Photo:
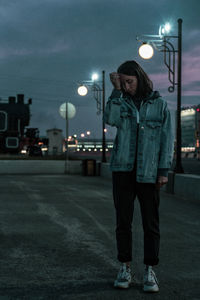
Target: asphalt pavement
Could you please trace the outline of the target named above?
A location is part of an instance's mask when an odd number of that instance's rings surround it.
[[[116,258],[115,227],[115,215],[112,198],[112,190],[111,181],[100,177],[87,177],[75,175],[22,175],[1,176],[0,185],[1,194],[0,199],[0,243],[0,299],[26,300],[33,299],[37,300],[44,299],[57,300],[64,299],[71,300],[75,299],[98,300],[152,299],[169,300],[195,300],[200,299],[199,281],[200,277],[200,268],[199,205],[161,191],[160,217],[161,234],[160,264],[156,267],[155,271],[160,282],[160,292],[156,294],[145,294],[142,289],[143,265],[143,237],[141,220],[138,202],[136,199],[133,226],[133,256],[132,269],[135,274],[136,279],[129,290],[118,290],[113,288],[113,283],[119,268],[119,264]]]

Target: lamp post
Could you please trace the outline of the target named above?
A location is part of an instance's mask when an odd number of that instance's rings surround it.
[[[68,151],[69,151],[68,147],[68,143],[69,135],[68,137],[69,127],[69,119],[73,118],[75,116],[76,112],[75,106],[72,103],[66,102],[59,107],[59,112],[62,118],[64,118],[66,121],[66,131],[65,148],[65,174],[69,173],[69,169],[68,171],[69,166],[68,162],[69,158],[69,154]]]
[[[153,48],[159,51],[164,53],[164,62],[168,69],[168,79],[172,85],[168,87],[168,92],[174,92],[176,84],[177,86],[177,106],[176,129],[176,164],[174,168],[174,173],[185,173],[182,166],[181,155],[181,145],[182,147],[181,138],[181,86],[182,82],[181,78],[182,62],[182,19],[178,19],[178,35],[176,36],[172,35],[168,35],[171,29],[170,23],[165,24],[164,26],[160,26],[159,31],[159,35],[142,35],[141,38],[137,37],[136,39],[143,42],[143,45],[139,48],[139,55],[145,59],[150,59],[153,55]],[[173,43],[172,45],[171,39],[177,39],[178,41],[177,50],[175,49]],[[177,81],[175,76],[176,68],[176,53],[177,55]]]
[[[100,81],[98,81],[98,76],[97,74],[93,74],[92,76],[92,80],[87,81],[83,81],[81,85],[80,85],[78,89],[78,93],[80,96],[84,96],[86,95],[88,91],[87,87],[90,85],[94,94],[94,97],[97,103],[97,114],[101,114],[102,112],[102,118],[104,114],[105,108],[105,71],[102,71],[102,80]],[[106,153],[105,148],[106,150],[105,128],[105,122],[103,117],[102,119],[102,162],[106,162]]]

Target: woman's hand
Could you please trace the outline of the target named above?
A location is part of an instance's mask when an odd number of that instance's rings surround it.
[[[162,176],[158,176],[156,184],[156,187],[159,188],[168,182],[168,177]]]
[[[113,85],[115,89],[120,90],[121,90],[121,87],[120,74],[116,72],[112,72],[111,74],[110,72],[110,78],[111,82]]]

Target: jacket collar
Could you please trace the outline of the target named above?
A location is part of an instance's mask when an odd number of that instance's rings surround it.
[[[147,102],[152,104],[152,102],[153,104],[155,100],[160,97],[160,95],[158,91],[153,91],[145,98],[141,99],[141,102],[143,102],[143,104]],[[133,96],[132,98],[129,94],[125,93],[122,97],[131,105],[133,100]]]

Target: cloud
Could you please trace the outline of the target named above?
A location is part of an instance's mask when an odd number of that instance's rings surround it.
[[[0,75],[1,81],[0,96],[8,96],[23,92],[27,98],[33,98],[33,104],[31,108],[32,117],[31,126],[36,127],[47,128],[54,126],[66,128],[60,117],[55,115],[61,102],[68,100],[77,107],[77,116],[71,123],[74,129],[80,131],[90,124],[101,137],[101,121],[96,122],[96,103],[90,90],[87,98],[80,98],[76,93],[77,84],[83,80],[88,80],[93,71],[106,71],[106,98],[111,93],[112,87],[109,81],[109,73],[115,70],[124,60],[133,59],[139,61],[154,83],[155,88],[167,99],[170,108],[175,109],[176,97],[176,92],[169,94],[167,89],[170,84],[168,80],[168,72],[163,61],[163,53],[157,53],[151,61],[147,62],[142,61],[138,55],[138,44],[135,39],[137,34],[156,34],[160,25],[170,16],[174,23],[174,33],[177,28],[176,19],[181,16],[183,20],[183,96],[183,101],[191,102],[199,96],[198,72],[200,68],[198,55],[200,49],[199,36],[199,1],[165,0],[158,1],[148,0],[108,0],[33,0],[0,0],[0,36],[1,40],[0,59],[1,70]]]
[[[194,95],[196,92],[196,95],[200,95],[199,87],[200,85],[200,55],[199,57],[200,49],[200,45],[195,46],[185,53],[183,53],[183,68],[182,72],[183,76],[183,89],[184,93],[190,93]],[[200,35],[200,30],[199,33]]]
[[[182,57],[182,87],[183,95],[188,96],[199,96],[200,94],[200,55],[199,57],[200,49],[200,45],[196,45],[196,46],[187,50],[187,52],[183,52]],[[162,72],[150,73],[149,75],[155,86],[164,91],[171,85],[168,79],[168,71],[167,67],[164,68]],[[176,57],[176,60],[175,79],[177,83],[177,55]],[[200,30],[199,32],[199,37],[200,35]]]

